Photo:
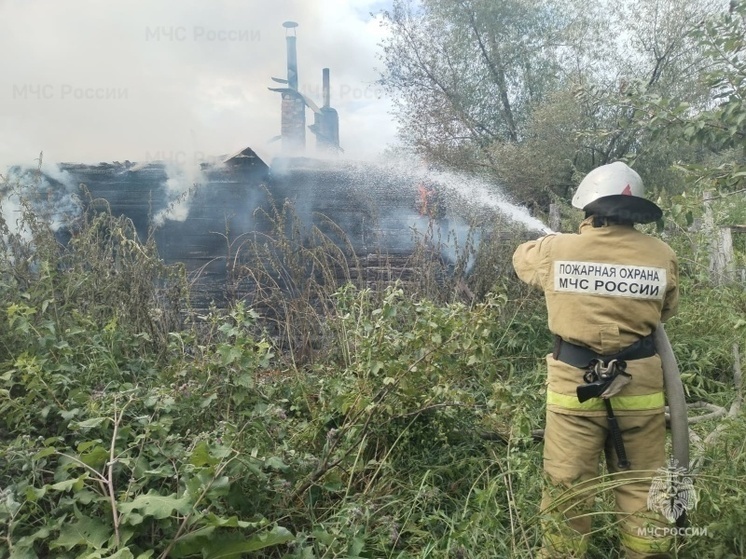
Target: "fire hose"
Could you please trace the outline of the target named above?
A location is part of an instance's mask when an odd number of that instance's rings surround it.
[[[672,441],[673,457],[680,468],[689,469],[689,435],[687,411],[683,386],[678,366],[669,340],[662,324],[659,324],[654,333],[654,339],[657,351],[661,359],[663,371],[666,397],[669,407]]]
[[[683,386],[678,366],[670,342],[662,324],[660,323],[654,333],[654,340],[657,351],[661,359],[663,371],[666,397],[669,409],[672,444],[672,453],[677,467],[682,468],[687,472],[689,468],[689,433],[687,411]],[[686,526],[686,510],[678,519],[676,523],[680,527]]]

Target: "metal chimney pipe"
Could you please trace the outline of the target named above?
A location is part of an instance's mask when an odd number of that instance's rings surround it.
[[[329,68],[323,68],[322,71],[323,95],[323,107],[330,108],[330,72]]]
[[[286,31],[287,55],[287,87],[279,90],[282,94],[281,117],[281,127],[282,149],[284,153],[291,155],[301,153],[305,148],[305,115],[306,101],[298,89],[298,69],[296,47],[296,30],[298,23],[291,21],[287,21],[282,24]]]
[[[295,29],[299,25],[295,22],[291,21],[287,21],[282,24],[286,29],[287,55],[287,72],[288,88],[298,91],[298,72],[297,59],[296,40]]]

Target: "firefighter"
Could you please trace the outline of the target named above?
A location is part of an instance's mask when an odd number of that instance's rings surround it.
[[[613,488],[621,542],[628,558],[668,557],[671,541],[665,518],[647,507],[649,489],[658,469],[666,465],[663,377],[661,362],[652,339],[653,330],[677,311],[678,297],[676,255],[666,243],[636,230],[633,224],[656,222],[663,214],[657,205],[644,198],[644,186],[637,172],[619,161],[592,170],[579,185],[571,204],[586,213],[578,234],[551,234],[519,246],[513,255],[513,264],[519,279],[544,291],[549,328],[556,338],[554,352],[546,357],[548,371],[544,463],[546,480],[542,505],[542,557],[583,557],[587,549],[591,526],[591,508],[595,496],[604,488]],[[580,402],[578,387],[599,379],[598,373],[613,369],[620,374],[602,396]],[[603,486],[598,478],[599,458],[604,452],[609,476]],[[616,424],[616,442],[612,423]]]

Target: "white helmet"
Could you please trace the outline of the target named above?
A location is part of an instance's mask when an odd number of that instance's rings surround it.
[[[597,168],[588,173],[578,187],[572,201],[573,206],[590,214],[602,217],[615,217],[638,223],[649,223],[661,219],[662,211],[656,204],[644,198],[644,187],[640,176],[632,169],[622,162],[615,162]]]

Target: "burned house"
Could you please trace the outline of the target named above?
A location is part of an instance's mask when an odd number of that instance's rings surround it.
[[[287,78],[272,78],[283,86],[269,89],[280,94],[281,135],[282,155],[269,163],[262,160],[251,147],[213,161],[188,166],[166,161],[100,163],[96,166],[70,163],[57,165],[67,184],[81,188],[80,199],[105,200],[113,215],[124,215],[132,221],[140,239],[154,238],[161,257],[168,263],[182,263],[194,279],[203,303],[224,301],[231,288],[238,297],[252,291],[251,281],[236,281],[237,266],[250,271],[258,247],[285,235],[302,244],[323,241],[336,246],[341,258],[356,262],[363,280],[376,279],[383,257],[390,266],[403,270],[416,242],[415,237],[432,227],[433,220],[445,221],[445,207],[440,205],[437,215],[421,206],[422,179],[415,168],[396,172],[389,167],[340,159],[338,112],[331,107],[329,68],[322,71],[323,97],[322,107],[298,90],[295,23],[286,21]],[[306,157],[306,127],[313,133],[321,158]],[[313,111],[314,123],[306,126],[306,109]],[[278,231],[278,223],[284,221],[286,230]],[[58,180],[48,177],[50,183],[61,184]]]

